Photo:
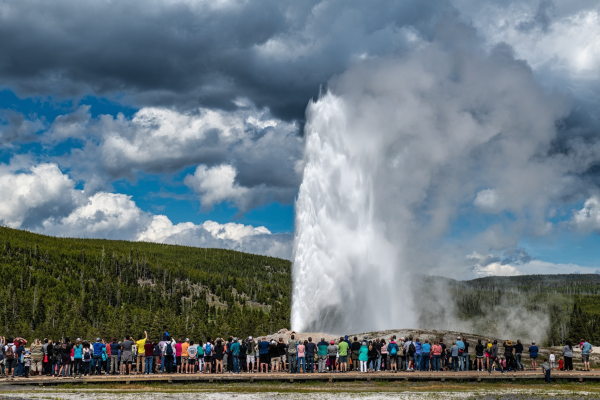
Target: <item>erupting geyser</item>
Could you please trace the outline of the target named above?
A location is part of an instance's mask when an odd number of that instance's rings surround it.
[[[449,225],[461,207],[472,206],[477,192],[488,190],[499,198],[493,211],[508,209],[518,218],[529,209],[525,202],[511,196],[510,190],[529,191],[546,190],[544,179],[521,183],[522,174],[549,169],[536,156],[555,136],[555,121],[564,110],[561,104],[538,87],[529,68],[498,47],[489,54],[482,50],[443,49],[435,44],[429,44],[405,57],[365,61],[329,83],[329,91],[307,108],[305,170],[296,205],[296,234],[294,247],[292,328],[300,331],[355,332],[418,326],[414,304],[429,301],[426,293],[413,293],[410,276],[415,272],[427,273],[441,266],[452,268],[452,263],[440,248]]]

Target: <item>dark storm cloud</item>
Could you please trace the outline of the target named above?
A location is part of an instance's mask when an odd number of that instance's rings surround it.
[[[442,1],[416,2],[304,1],[286,2],[267,0],[247,2],[171,1],[167,2],[134,0],[118,1],[56,1],[24,0],[16,2],[0,0],[0,82],[23,94],[76,96],[91,92],[100,95],[126,94],[135,105],[162,105],[184,107],[208,106],[229,109],[235,108],[232,99],[248,96],[258,107],[268,106],[276,116],[287,119],[302,118],[307,102],[332,75],[343,72],[359,56],[379,55],[402,50],[405,42],[400,28],[410,24],[426,35],[434,17],[447,7]]]

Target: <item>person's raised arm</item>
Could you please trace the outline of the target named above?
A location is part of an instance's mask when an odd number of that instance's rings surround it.
[[[146,342],[148,339],[147,331],[144,331],[145,337]]]

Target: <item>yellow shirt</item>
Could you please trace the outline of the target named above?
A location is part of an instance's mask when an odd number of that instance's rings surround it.
[[[145,355],[145,349],[144,347],[146,343],[146,339],[141,339],[136,342],[137,347],[138,351],[138,355]]]
[[[185,342],[183,343],[182,344],[182,357],[189,357],[188,349],[190,345],[189,343]]]

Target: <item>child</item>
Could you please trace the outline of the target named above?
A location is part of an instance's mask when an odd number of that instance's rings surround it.
[[[564,361],[561,357],[561,359],[559,359],[558,366],[560,371],[564,370]]]
[[[544,358],[544,361],[541,367],[542,367],[542,370],[545,375],[546,384],[551,382],[550,379],[551,369],[549,364],[546,358]]]
[[[23,369],[23,377],[25,378],[29,378],[29,375],[31,363],[31,354],[29,350],[26,350],[24,354]]]
[[[550,364],[550,368],[553,369],[555,368],[555,356],[551,351],[549,358]]]

